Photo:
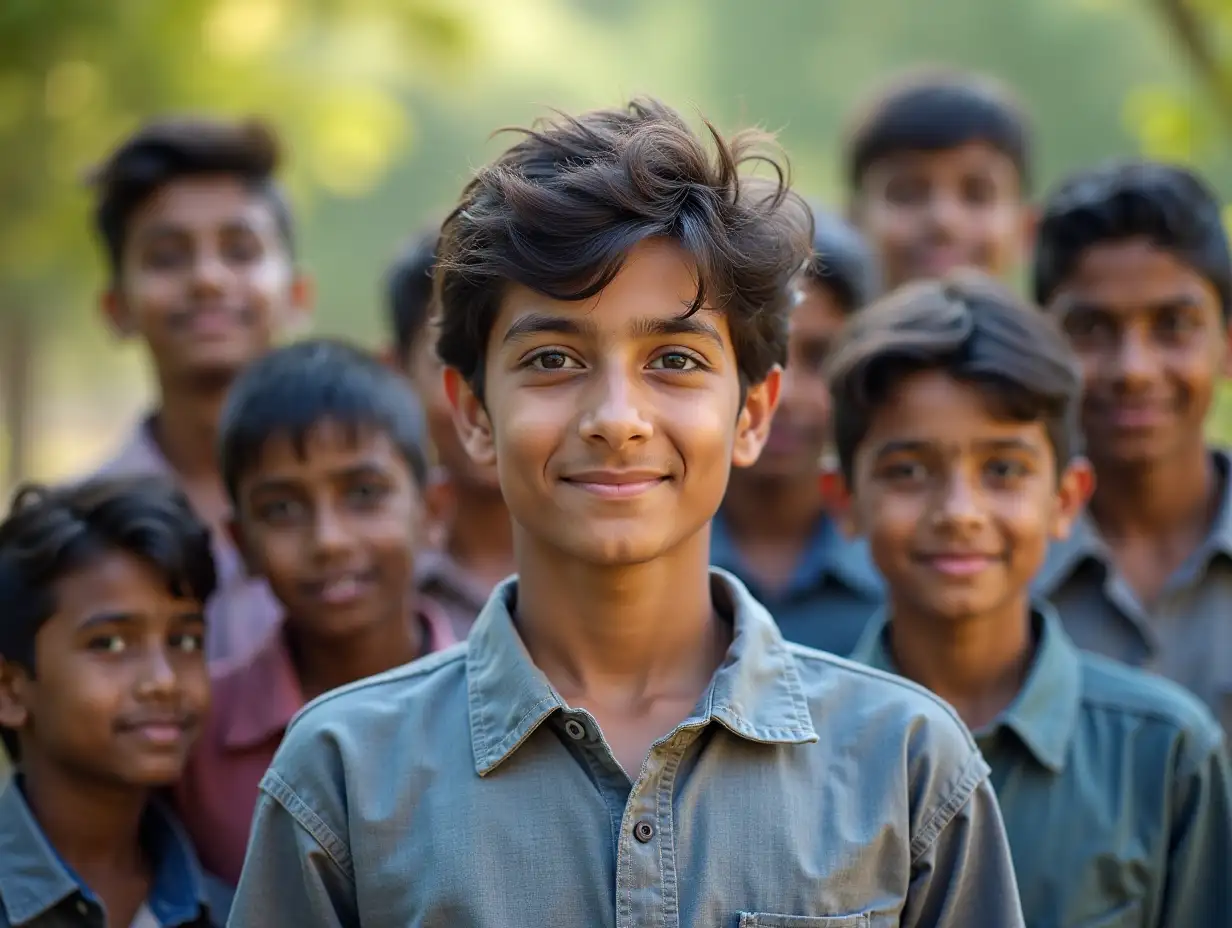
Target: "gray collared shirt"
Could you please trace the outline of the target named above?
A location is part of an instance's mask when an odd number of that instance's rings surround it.
[[[1175,928],[1227,925],[1232,914],[1232,881],[1227,878],[1232,849],[1232,780],[1221,728],[1195,697],[1168,681],[1076,649],[1051,609],[1041,603],[1035,616],[1038,648],[1024,686],[1013,703],[991,726],[976,733],[976,741],[988,762],[1011,844],[1026,923],[1035,928],[1091,925],[1109,928]],[[895,670],[882,616],[869,629],[854,656],[881,670]]]
[[[231,923],[238,928],[418,926],[424,928],[795,926],[802,928],[1023,926],[1005,835],[982,758],[952,710],[914,684],[784,641],[769,615],[733,577],[713,573],[716,606],[735,623],[731,650],[694,712],[652,747],[635,782],[619,767],[592,714],[567,706],[530,659],[513,622],[516,580],[496,588],[466,643],[319,699],[294,721],[263,783]]]
[[[0,928],[104,928],[104,913],[100,901],[71,871],[45,837],[24,798],[17,776],[0,785]],[[187,836],[165,807],[152,803],[143,827],[146,846],[152,859],[153,875],[150,896],[145,904],[146,922],[152,917],[157,925],[199,928],[219,928],[226,922],[231,892],[200,870]]]
[[[281,623],[282,609],[263,579],[249,574],[235,545],[225,532],[213,531],[211,540],[218,578],[217,591],[207,605],[207,625],[206,648],[207,659],[217,667],[242,663],[260,648]],[[152,418],[146,418],[137,427],[119,452],[91,476],[155,476],[178,480],[174,470],[155,441],[151,428]]]
[[[1213,452],[1225,489],[1209,537],[1167,582],[1157,602],[1149,607],[1140,602],[1131,587],[1120,574],[1092,518],[1084,514],[1067,540],[1053,545],[1034,586],[1037,595],[1053,603],[1071,637],[1079,647],[1167,677],[1194,692],[1211,708],[1226,732],[1232,734],[1232,481],[1228,480],[1230,461],[1226,452]]]
[[[711,563],[737,576],[773,616],[786,640],[845,656],[854,648],[869,620],[881,607],[884,597],[883,581],[871,561],[865,541],[847,539],[832,519],[824,516],[820,519],[800,560],[783,589],[771,590],[760,584],[745,563],[721,511],[713,518],[711,530]]]

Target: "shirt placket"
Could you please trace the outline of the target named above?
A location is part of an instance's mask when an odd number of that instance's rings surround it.
[[[673,802],[681,766],[687,752],[707,723],[694,719],[682,724],[652,746],[636,781],[632,783],[612,752],[592,715],[577,709],[564,715],[563,731],[581,750],[612,813],[616,828],[616,862],[615,907],[617,928],[680,928]]]

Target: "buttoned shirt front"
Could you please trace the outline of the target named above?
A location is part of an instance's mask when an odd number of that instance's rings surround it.
[[[872,563],[865,541],[846,538],[832,518],[822,516],[788,581],[780,590],[770,590],[760,583],[742,557],[735,539],[720,510],[711,524],[711,564],[736,575],[774,618],[786,640],[846,657],[854,648],[870,618],[880,609],[884,598],[883,581]]]
[[[75,876],[48,841],[25,800],[17,776],[0,785],[0,928],[104,928],[104,911],[96,895]],[[181,926],[196,928],[221,928],[226,921],[231,892],[200,869],[187,837],[169,812],[158,804],[151,804],[143,826],[143,836],[154,869],[150,895],[136,923],[152,920],[162,928]]]
[[[620,767],[591,713],[567,705],[529,658],[515,625],[517,582],[507,581],[495,590],[466,643],[318,699],[294,721],[265,779],[231,921],[238,928],[386,925],[458,928],[777,926],[844,928],[875,926],[1020,926],[1022,922],[1009,854],[984,761],[951,709],[913,684],[783,640],[769,615],[730,574],[714,571],[711,584],[717,609],[734,623],[731,649],[693,713],[656,743],[633,779]]]
[[[1039,603],[1034,618],[1038,647],[1021,692],[999,718],[974,736],[989,765],[1011,844],[1026,923],[1034,928],[1062,928],[1091,925],[1106,928],[1172,928],[1232,924],[1232,884],[1227,871],[1232,845],[1232,783],[1221,728],[1197,698],[1170,682],[1076,649],[1050,607]],[[885,617],[879,615],[852,656],[880,669],[895,672]]]

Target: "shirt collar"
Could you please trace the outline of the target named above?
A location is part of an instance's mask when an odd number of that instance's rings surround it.
[[[1059,587],[1085,562],[1096,562],[1106,573],[1111,570],[1112,556],[1089,512],[1085,510],[1076,521],[1069,537],[1050,546],[1044,566],[1038,574],[1033,588],[1038,595],[1049,596]],[[1210,534],[1190,563],[1203,568],[1216,553],[1232,559],[1232,458],[1227,451],[1214,449],[1210,452],[1223,488]]]
[[[13,776],[0,790],[0,898],[9,922],[16,926],[28,923],[76,893],[94,902],[95,896],[72,872],[47,840],[29,808],[21,791],[19,777]],[[156,867],[147,904],[161,924],[167,926],[190,923],[198,918],[202,908],[209,908],[206,881],[185,832],[166,808],[151,801],[143,827],[143,836]]]
[[[749,741],[772,743],[804,743],[818,740],[793,657],[769,614],[737,579],[722,570],[711,568],[712,594],[720,611],[730,612],[735,630],[727,656],[693,715],[697,722],[716,721]],[[534,665],[518,633],[511,612],[516,601],[517,579],[512,577],[496,587],[480,615],[467,641],[467,675],[471,737],[476,770],[482,776],[489,774],[553,713],[567,707],[541,671]]]
[[[1033,605],[1032,620],[1038,642],[1034,659],[1023,686],[1013,701],[986,731],[976,733],[981,737],[1001,727],[1010,729],[1039,763],[1055,774],[1063,771],[1076,730],[1081,701],[1081,664],[1078,650],[1066,634],[1052,607],[1043,602]],[[883,609],[871,621],[852,655],[852,659],[891,673],[899,673],[889,646],[889,622]]]
[[[490,592],[485,583],[468,571],[446,552],[436,549],[430,549],[417,553],[415,561],[416,582],[419,587],[433,591],[470,606],[477,615],[486,602]]]
[[[244,751],[282,737],[293,718],[307,702],[281,630],[277,629],[256,653],[239,664],[224,667],[215,675],[212,688],[215,694],[214,711],[217,718],[223,746],[229,750]],[[416,600],[416,618],[424,629],[423,654],[432,653],[456,643],[456,637],[443,607],[421,593]]]
[[[881,598],[882,584],[879,575],[873,567],[863,540],[848,540],[833,519],[824,513],[818,521],[806,547],[784,591],[787,598],[817,589],[828,578],[834,578],[857,593],[875,599]],[[746,578],[750,576],[721,509],[714,517],[711,524],[711,561],[713,565]]]
[[[154,438],[153,429],[154,414],[149,414],[140,421],[120,449],[98,472],[102,475],[120,474],[129,475],[156,475],[166,477],[175,477],[174,470],[163,454]]]

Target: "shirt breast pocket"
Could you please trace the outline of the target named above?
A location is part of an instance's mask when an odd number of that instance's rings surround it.
[[[798,916],[744,912],[740,914],[738,928],[869,928],[872,918],[867,914],[836,916]]]

